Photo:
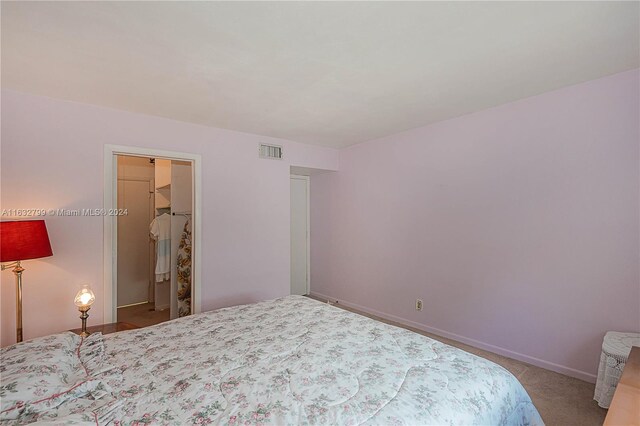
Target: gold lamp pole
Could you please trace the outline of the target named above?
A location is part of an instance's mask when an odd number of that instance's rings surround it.
[[[1,270],[3,271],[12,267],[13,268],[12,272],[16,275],[16,332],[17,342],[22,342],[23,338],[22,313],[22,273],[25,269],[21,267],[20,261],[16,261],[8,264],[1,265]]]
[[[85,337],[89,336],[91,334],[87,330],[86,324],[89,316],[88,312],[95,300],[95,296],[94,294],[88,285],[84,285],[80,291],[75,295],[74,303],[78,308],[81,313],[80,318],[82,321],[82,330],[80,336]]]

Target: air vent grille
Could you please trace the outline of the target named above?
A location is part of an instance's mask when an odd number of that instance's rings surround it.
[[[260,144],[259,149],[259,158],[278,159],[282,159],[282,147],[274,145]]]

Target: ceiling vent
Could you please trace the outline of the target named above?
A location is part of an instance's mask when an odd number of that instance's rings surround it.
[[[259,149],[259,158],[278,159],[282,159],[282,147],[280,146],[274,145],[260,144]]]

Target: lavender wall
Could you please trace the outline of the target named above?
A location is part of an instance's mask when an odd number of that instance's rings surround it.
[[[314,176],[311,185],[312,291],[416,326],[578,377],[594,380],[603,335],[608,330],[629,331],[640,330],[639,223],[639,71],[633,70],[348,148],[340,152],[340,172]],[[415,298],[424,298],[424,311],[414,310]]]
[[[289,223],[290,165],[333,170],[337,168],[337,151],[288,141],[189,124],[165,119],[13,92],[2,91],[1,208],[66,208],[70,209],[101,208],[103,204],[103,144],[139,146],[201,154],[203,159],[202,218],[203,283],[202,294],[202,310],[289,294]],[[73,298],[81,283],[92,283],[98,301],[90,311],[89,325],[102,322],[103,236],[103,219],[99,217],[46,217],[54,254],[51,258],[24,262],[24,331],[26,339],[79,326],[78,313],[73,305]],[[1,273],[1,345],[15,342],[15,315],[14,276],[9,270]],[[284,146],[285,161],[257,159],[258,142],[278,143]]]

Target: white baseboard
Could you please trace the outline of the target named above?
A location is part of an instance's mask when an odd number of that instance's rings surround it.
[[[523,354],[463,336],[452,333],[409,320],[357,304],[314,292],[312,291],[310,295],[318,298],[327,300],[374,315],[389,320],[446,338],[453,340],[481,349],[527,363],[562,374],[592,383],[596,383],[596,376],[593,374],[561,365]]]

